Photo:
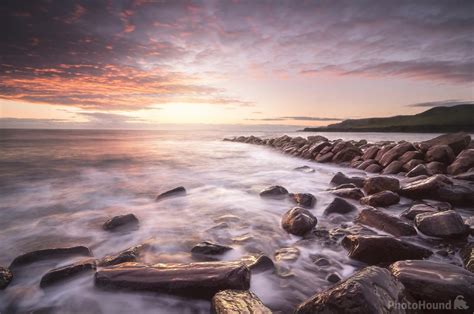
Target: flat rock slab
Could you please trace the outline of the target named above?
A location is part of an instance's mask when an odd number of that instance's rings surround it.
[[[195,255],[220,255],[232,249],[231,247],[225,246],[219,244],[206,241],[204,241],[197,244],[191,249],[191,253]]]
[[[382,191],[377,193],[364,197],[360,199],[361,204],[377,207],[387,207],[396,204],[400,201],[400,198],[398,194],[391,191]]]
[[[391,234],[398,237],[401,236],[410,236],[417,235],[415,228],[409,224],[402,221],[398,217],[391,216],[378,209],[372,208],[364,208],[355,220],[355,222],[363,224]]]
[[[92,256],[90,249],[84,246],[74,246],[76,247],[58,248],[46,249],[29,252],[19,256],[14,259],[10,266],[10,268],[21,266],[38,261],[47,259],[64,257],[77,256]]]
[[[173,189],[167,191],[160,194],[156,197],[155,201],[159,201],[163,199],[175,197],[185,196],[187,193],[186,189],[182,186],[180,186]]]
[[[255,294],[249,291],[241,290],[225,290],[217,293],[212,299],[212,307],[213,313],[218,314],[247,314],[251,313],[260,314],[272,314],[271,310],[267,308]]]
[[[98,262],[98,266],[102,267],[116,265],[121,263],[130,262],[136,262],[138,259],[141,250],[144,249],[145,245],[137,245],[139,246],[132,247],[122,251],[116,254],[106,256],[100,260]]]
[[[4,289],[9,285],[13,278],[13,276],[11,272],[8,268],[0,267],[0,290],[2,290]]]
[[[387,269],[374,266],[370,266],[365,268],[333,287],[314,296],[300,305],[296,309],[295,313],[300,314],[327,313],[405,313],[405,310],[393,308],[394,304],[406,303],[405,287],[393,277]]]
[[[377,176],[371,177],[366,179],[363,187],[364,191],[368,194],[374,194],[383,191],[387,191],[398,192],[400,188],[400,183],[398,179],[390,177],[384,176]]]
[[[89,260],[80,261],[76,263],[58,268],[50,270],[41,278],[40,285],[43,288],[45,288],[58,283],[72,278],[73,277],[83,273],[95,271],[96,267],[96,260],[92,259],[87,259]]]
[[[103,225],[103,229],[109,231],[125,230],[125,229],[129,230],[138,228],[139,221],[137,217],[133,214],[128,214],[115,216],[112,218],[106,221]]]
[[[156,292],[200,298],[210,299],[219,291],[228,289],[245,290],[249,289],[250,283],[250,269],[240,262],[204,262],[200,263],[174,264],[162,264],[148,265],[137,263],[125,263],[101,269],[96,273],[95,280],[96,286],[109,289],[120,289]]]

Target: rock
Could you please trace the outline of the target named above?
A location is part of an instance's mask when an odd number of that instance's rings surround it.
[[[324,148],[332,146],[331,145],[329,142],[325,141],[322,142],[319,142],[312,145],[309,149],[309,150],[311,153],[311,155],[313,158],[317,156]]]
[[[414,159],[405,163],[402,167],[402,169],[408,172],[410,171],[417,166],[421,164],[424,164],[424,160]]]
[[[441,162],[446,164],[450,164],[454,161],[455,157],[453,150],[447,145],[436,145],[431,147],[430,147],[426,153],[426,161],[430,162],[435,161]]]
[[[399,144],[398,144],[386,152],[381,158],[379,162],[383,167],[386,167],[395,160],[397,159],[408,151],[412,151],[415,150],[414,145],[408,142],[403,142]]]
[[[409,224],[402,221],[398,217],[391,216],[378,209],[372,208],[365,208],[361,212],[355,220],[355,222],[360,223],[364,225],[369,226],[398,237],[403,236],[410,236],[417,235],[415,228]]]
[[[393,264],[388,268],[391,272],[405,287],[407,291],[415,300],[420,301],[440,303],[452,302],[461,298],[471,306],[474,306],[474,274],[460,267],[450,264],[425,260],[427,261],[400,261]]]
[[[334,155],[332,152],[329,152],[324,154],[320,153],[319,153],[315,160],[318,162],[322,163],[329,162],[331,161]]]
[[[474,167],[474,149],[467,149],[460,153],[455,160],[447,169],[448,174],[455,175],[457,175],[467,171],[471,168]]]
[[[276,185],[278,186],[271,186],[267,188],[266,188],[260,192],[260,197],[265,198],[279,199],[283,199],[287,197],[288,193],[288,192],[284,187],[280,186]]]
[[[315,172],[315,169],[312,168],[308,166],[302,166],[300,167],[294,168],[293,170],[305,173],[311,173]]]
[[[431,251],[416,245],[403,241],[402,241],[390,236],[385,236],[367,235],[363,236],[359,235],[349,235],[343,238],[342,243],[343,247],[347,250],[350,258],[372,265],[383,264],[389,264],[399,260],[418,259],[428,258],[432,253]]]
[[[400,199],[399,195],[391,191],[384,191],[361,198],[360,200],[361,204],[377,207],[387,207],[396,204],[400,201]]]
[[[167,191],[158,195],[155,200],[155,201],[159,201],[163,199],[175,197],[184,196],[187,194],[186,189],[182,186],[180,186],[173,189]]]
[[[343,199],[338,197],[336,197],[326,208],[324,211],[324,215],[329,215],[334,213],[341,214],[346,214],[357,210],[356,206],[355,206]]]
[[[225,246],[218,244],[206,241],[204,241],[197,244],[191,249],[191,253],[194,255],[219,255],[223,254],[232,249],[231,247]]]
[[[289,193],[289,198],[294,202],[300,206],[307,208],[313,208],[315,205],[317,200],[316,200],[315,196],[310,193]]]
[[[472,273],[474,273],[474,243],[472,242],[468,242],[460,251],[460,255],[463,260],[464,265],[466,269]]]
[[[377,176],[371,177],[365,180],[363,188],[365,192],[369,195],[384,191],[388,191],[397,192],[400,190],[400,183],[398,179],[390,177],[384,176]]]
[[[258,273],[276,268],[271,258],[265,255],[261,254],[257,256],[249,256],[244,258],[243,261],[246,266],[253,272],[251,273]]]
[[[380,148],[374,145],[370,147],[365,150],[363,156],[362,154],[362,159],[365,160],[373,159],[375,158],[377,154],[380,149]]]
[[[318,266],[321,267],[325,267],[330,265],[329,259],[328,261],[326,258],[313,257],[315,258],[311,258],[313,259],[313,263]]]
[[[347,188],[358,188],[352,183],[345,183],[347,184],[342,184],[328,190],[337,190]]]
[[[116,254],[112,255],[105,256],[105,257],[98,261],[97,265],[101,267],[116,265],[121,263],[130,262],[136,262],[139,256],[140,252],[144,247],[144,245],[139,245],[127,249],[120,252]]]
[[[86,260],[80,261],[76,263],[58,268],[53,269],[47,272],[41,279],[40,283],[40,287],[45,288],[58,283],[69,279],[83,273],[95,271],[96,267],[96,261],[93,259],[88,259]]]
[[[330,183],[334,185],[339,185],[344,184],[351,183],[357,186],[358,187],[362,187],[364,183],[365,179],[361,177],[348,177],[344,174],[340,172],[339,172],[331,179]]]
[[[380,173],[382,171],[383,167],[378,164],[373,164],[369,166],[365,169],[366,172],[373,173]]]
[[[402,171],[403,165],[402,161],[394,160],[387,166],[382,170],[382,174],[397,174]]]
[[[428,163],[426,166],[428,174],[429,175],[441,174],[445,174],[446,172],[446,165],[443,163],[435,161]]]
[[[15,258],[11,264],[10,268],[21,266],[38,261],[43,260],[54,258],[66,257],[77,256],[92,256],[90,249],[84,246],[74,246],[76,247],[56,248],[39,250],[26,253]]]
[[[470,234],[473,235],[474,235],[474,216],[471,216],[465,220],[465,224],[469,227],[470,231]]]
[[[133,214],[125,214],[127,215],[122,215],[116,216],[106,221],[103,225],[103,229],[109,231],[123,230],[125,229],[129,230],[136,229],[138,226],[138,222],[139,224],[138,218]]]
[[[423,164],[419,164],[419,165],[415,167],[406,174],[407,177],[414,177],[422,175],[428,175],[429,173],[426,166]]]
[[[398,158],[398,160],[402,162],[404,164],[412,160],[422,160],[424,159],[424,155],[422,152],[418,151],[408,151]]]
[[[435,213],[424,213],[420,214],[415,217],[415,223],[417,228],[424,234],[430,236],[444,238],[448,238],[465,237],[469,234],[469,230],[468,226],[464,224],[462,217],[454,210],[449,210]]]
[[[294,261],[298,259],[300,255],[300,253],[299,249],[292,247],[288,247],[286,248],[281,248],[275,251],[274,255],[276,261]]]
[[[5,268],[0,266],[0,290],[2,290],[6,288],[9,285],[13,278],[13,276],[11,272],[8,268]]]
[[[406,219],[414,220],[415,218],[418,214],[427,213],[435,213],[439,211],[435,208],[426,204],[415,204],[408,209],[404,211],[401,213],[401,217],[408,218]]]
[[[360,149],[356,147],[352,146],[351,147],[347,147],[336,153],[333,158],[333,162],[334,162],[338,163],[351,161],[354,157],[362,155],[362,153]]]
[[[148,265],[137,263],[125,263],[114,266],[103,268],[97,271],[95,278],[95,285],[101,288],[146,291],[200,298],[210,299],[219,291],[228,289],[245,290],[249,289],[250,283],[250,270],[242,262],[203,262],[199,263],[192,263],[162,264]]]
[[[366,160],[359,164],[356,168],[360,170],[364,170],[370,166],[378,163],[373,159],[369,159],[367,160]]]
[[[335,283],[339,282],[341,279],[337,274],[333,273],[329,275],[328,276],[326,279],[328,282]]]
[[[373,266],[362,269],[347,279],[334,286],[328,290],[318,293],[297,307],[295,314],[334,313],[358,313],[362,314],[369,313],[404,313],[406,311],[389,308],[387,304],[399,304],[407,302],[404,286],[392,276],[388,270],[380,267]]]
[[[471,137],[465,133],[462,132],[458,133],[454,133],[442,135],[427,141],[421,142],[420,147],[425,150],[427,150],[432,147],[438,145],[448,145],[453,151],[457,155],[464,149],[469,146],[470,140],[471,142]]]
[[[397,144],[394,143],[389,143],[385,145],[377,152],[377,153],[374,159],[378,162],[380,163],[381,158],[391,149]]]
[[[326,142],[329,140],[325,137],[320,135],[317,135],[313,136],[308,136],[307,138],[308,142],[314,143],[319,142]]]
[[[474,182],[474,170],[467,172],[463,174],[457,175],[453,178],[460,180],[464,180]]]
[[[229,313],[238,314],[256,313],[263,314],[272,314],[271,310],[266,307],[255,294],[249,291],[233,290],[225,290],[217,293],[212,299],[212,307],[213,313],[218,314],[231,314]]]
[[[312,230],[317,224],[317,219],[308,210],[299,207],[295,207],[284,214],[281,221],[282,228],[289,233],[296,235],[301,236]]]
[[[364,195],[362,191],[358,188],[343,188],[345,189],[340,189],[332,191],[333,194],[340,197],[353,199],[358,200],[365,196]]]

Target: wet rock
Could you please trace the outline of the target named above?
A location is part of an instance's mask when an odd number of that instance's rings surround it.
[[[388,308],[388,304],[398,304],[407,302],[404,286],[392,276],[388,270],[380,267],[372,266],[363,269],[328,290],[318,293],[297,307],[295,314],[332,313],[404,313],[404,310],[399,310]]]
[[[403,241],[402,241],[390,236],[383,236],[369,235],[365,236],[357,235],[349,235],[343,238],[342,243],[343,247],[347,250],[350,258],[372,265],[383,264],[383,265],[392,263],[399,260],[418,259],[422,259],[433,255],[431,251],[416,245]]]
[[[212,299],[212,309],[213,313],[218,314],[230,314],[228,313],[239,314],[255,313],[264,314],[272,314],[271,310],[266,307],[255,294],[249,291],[235,290],[225,290],[217,293]]]
[[[384,145],[377,153],[374,159],[379,163],[384,155],[397,144],[393,143],[389,143],[385,145]]]
[[[327,152],[329,153],[321,154],[323,153],[318,154],[318,155],[315,160],[318,162],[322,163],[329,162],[331,161],[334,155],[332,152]]]
[[[415,168],[417,166],[421,164],[424,164],[424,160],[414,159],[407,162],[403,165],[402,169],[408,172]]]
[[[334,185],[339,185],[344,184],[351,183],[357,186],[358,187],[362,187],[364,183],[365,179],[361,177],[348,177],[344,174],[342,172],[338,172],[331,180],[330,183]]]
[[[120,252],[116,254],[112,255],[105,256],[105,257],[98,261],[97,265],[101,267],[116,265],[121,263],[130,262],[136,262],[138,259],[140,252],[144,247],[144,245],[139,245],[127,249]]]
[[[415,167],[406,174],[407,177],[414,177],[422,175],[428,175],[429,173],[427,167],[423,164],[421,164]]]
[[[280,186],[276,185],[278,186],[271,186],[267,188],[266,188],[260,192],[260,197],[265,198],[279,199],[283,199],[287,197],[288,193],[288,192],[284,187]]]
[[[197,244],[191,249],[191,253],[194,255],[219,255],[223,254],[232,249],[231,247],[225,246],[219,244],[206,241],[204,241]]]
[[[95,278],[95,285],[100,288],[134,290],[155,292],[192,297],[210,299],[219,291],[228,289],[245,290],[249,289],[250,283],[250,269],[240,262],[202,262],[200,263],[192,263],[162,264],[148,265],[137,263],[125,263],[114,266],[103,268],[97,271]]]
[[[365,169],[366,172],[373,173],[380,173],[382,171],[383,167],[378,164],[373,164],[369,166]]]
[[[326,258],[316,257],[314,258],[313,259],[313,263],[318,266],[321,267],[325,267],[330,265],[329,259],[328,261]]]
[[[308,210],[299,207],[295,207],[284,214],[281,221],[282,228],[289,233],[296,235],[301,236],[312,230],[317,224],[317,219]]]
[[[391,272],[405,287],[408,293],[416,300],[421,301],[441,303],[452,302],[461,298],[470,306],[474,306],[474,274],[460,267],[450,264],[425,260],[427,261],[400,261],[393,264],[388,268]]]
[[[448,174],[455,175],[457,175],[467,171],[471,168],[474,167],[474,149],[467,149],[460,153],[455,160],[447,169]]]
[[[93,259],[88,259],[86,260],[80,261],[76,263],[58,268],[53,269],[47,272],[41,279],[40,283],[40,287],[45,288],[58,283],[72,278],[81,274],[94,271],[96,268],[96,261]]]
[[[347,184],[342,184],[328,190],[337,190],[347,188],[358,188],[352,183],[345,183]]]
[[[439,211],[435,208],[426,204],[415,204],[408,209],[404,211],[401,213],[401,217],[408,218],[406,219],[414,220],[415,218],[418,214],[427,213],[435,213]]]
[[[130,229],[136,229],[138,226],[139,222],[137,217],[133,214],[125,214],[127,215],[122,215],[116,216],[110,219],[103,224],[103,229],[109,231],[123,230],[125,229],[129,230]]]
[[[315,169],[312,168],[308,166],[302,166],[300,167],[294,168],[293,170],[305,173],[311,173],[315,172]]]
[[[473,182],[474,180],[474,170],[467,172],[466,173],[455,176],[454,178],[460,180],[464,180]]]
[[[464,149],[469,146],[470,140],[471,142],[471,137],[465,133],[461,132],[459,133],[454,133],[442,135],[427,141],[421,142],[420,147],[425,150],[427,150],[432,147],[438,145],[448,145],[453,151],[457,155]]]
[[[377,207],[387,207],[396,204],[400,201],[400,199],[399,195],[391,191],[383,191],[361,198],[360,200],[361,204]]]
[[[356,206],[355,206],[343,199],[338,197],[336,197],[326,208],[324,211],[324,215],[329,215],[334,213],[339,214],[346,214],[357,210]]]
[[[383,167],[386,167],[391,163],[397,159],[408,151],[412,151],[415,150],[414,145],[408,142],[403,142],[399,144],[398,144],[386,152],[381,158],[379,162]]]
[[[399,218],[389,215],[378,209],[372,208],[367,208],[361,211],[361,212],[355,220],[355,222],[375,228],[384,232],[389,233],[393,235],[398,237],[403,236],[408,236],[417,235],[415,228],[409,224],[402,221]]]
[[[473,235],[474,235],[474,216],[471,216],[465,220],[465,224],[469,227],[470,231],[470,234]]]
[[[454,161],[455,157],[453,150],[447,145],[436,145],[431,147],[430,147],[426,153],[426,161],[430,162],[434,161],[441,162],[446,164],[450,164]]]
[[[362,159],[365,160],[373,160],[376,156],[380,148],[374,145],[370,147],[365,150],[363,156],[362,154]]]
[[[398,158],[398,160],[402,162],[404,164],[412,160],[422,160],[424,159],[424,155],[422,152],[418,151],[408,151]]]
[[[92,256],[90,249],[84,246],[74,246],[76,247],[56,248],[39,250],[26,253],[15,258],[11,264],[10,268],[21,266],[38,261],[43,260],[55,258],[67,257],[76,256]]]
[[[310,193],[289,193],[289,198],[294,202],[300,206],[307,208],[313,208],[315,205],[317,200],[316,200],[315,196]]]
[[[336,283],[340,281],[341,279],[337,274],[333,273],[327,276],[326,280],[331,283]]]
[[[336,153],[333,158],[333,162],[334,162],[338,163],[351,161],[354,157],[362,155],[362,153],[360,149],[356,147],[352,146],[351,147],[347,147]]]
[[[466,237],[469,232],[468,226],[464,224],[462,217],[456,212],[452,210],[440,212],[434,213],[426,213],[420,214],[415,217],[415,223],[417,228],[424,234],[430,236],[436,237],[447,238]]]
[[[345,189],[340,189],[332,191],[332,194],[344,198],[348,198],[358,200],[365,196],[364,195],[362,191],[358,188],[343,188]]]
[[[276,261],[294,261],[298,259],[300,255],[300,250],[296,248],[292,247],[289,247],[285,248],[281,248],[277,250],[276,250],[274,255]]]
[[[363,188],[365,192],[369,195],[384,191],[388,191],[397,192],[400,190],[400,183],[398,179],[390,177],[384,176],[377,176],[371,177],[365,180]]]
[[[276,268],[271,258],[263,254],[261,254],[257,256],[250,256],[243,258],[243,262],[252,272],[253,273],[258,273]]]
[[[387,166],[382,170],[382,174],[397,174],[401,172],[403,167],[403,163],[401,161],[395,160],[394,160]]]
[[[326,142],[329,140],[325,137],[320,135],[317,135],[313,136],[308,136],[307,138],[308,142],[314,143],[319,142]]]
[[[2,290],[6,288],[9,285],[13,278],[13,276],[11,272],[8,268],[5,268],[0,266],[0,290]]]
[[[369,159],[367,160],[366,160],[359,164],[356,168],[360,170],[364,170],[370,166],[378,163],[373,159]]]
[[[472,273],[474,273],[474,244],[473,242],[469,242],[461,249],[460,254],[460,255],[463,260],[464,265],[466,269]]]
[[[159,201],[163,199],[175,197],[185,196],[187,194],[186,189],[182,186],[180,186],[175,188],[160,194],[156,197],[155,201]]]
[[[428,163],[426,166],[428,174],[429,175],[441,174],[445,174],[446,172],[446,165],[443,163],[435,161]]]

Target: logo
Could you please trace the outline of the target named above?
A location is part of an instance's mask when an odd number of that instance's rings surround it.
[[[389,308],[397,310],[398,309],[406,310],[423,311],[427,310],[431,311],[436,310],[468,310],[469,306],[465,300],[463,295],[458,295],[454,300],[450,300],[446,302],[429,302],[425,300],[420,300],[416,302],[402,302],[404,303],[393,302],[393,301],[388,304]]]
[[[454,301],[454,306],[453,304],[454,309],[458,309],[465,310],[469,309],[469,307],[464,299],[465,298],[461,295],[458,295]]]

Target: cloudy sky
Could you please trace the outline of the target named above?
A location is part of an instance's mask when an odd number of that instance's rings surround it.
[[[336,122],[340,119],[417,113],[433,106],[470,102],[474,99],[474,1],[254,1],[150,1],[146,0],[114,1],[86,1],[2,0],[0,7],[0,126],[10,126],[96,124],[119,127],[142,126],[157,128],[171,124],[270,124],[323,125]]]

